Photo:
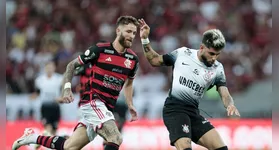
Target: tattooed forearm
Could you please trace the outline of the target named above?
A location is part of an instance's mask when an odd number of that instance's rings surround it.
[[[145,44],[147,45],[143,45],[143,48],[145,56],[148,60],[151,65],[158,66],[162,64],[162,60],[160,59],[160,55],[152,49],[151,45],[149,44]]]

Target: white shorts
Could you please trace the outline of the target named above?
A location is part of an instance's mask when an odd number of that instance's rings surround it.
[[[100,100],[99,99],[95,99],[91,101],[90,102],[81,106],[80,107],[79,109],[80,119],[77,125],[74,130],[79,127],[84,126],[87,128],[87,134],[89,138],[90,142],[91,140],[92,142],[97,135],[96,130],[102,128],[103,123],[109,120],[115,120],[113,113],[109,110],[107,108],[104,103]]]

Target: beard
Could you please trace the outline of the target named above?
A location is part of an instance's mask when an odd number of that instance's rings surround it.
[[[210,63],[204,55],[201,55],[202,60],[204,64],[208,67],[211,67],[214,63],[215,62],[211,63]]]
[[[129,48],[133,45],[131,44],[130,44],[126,41],[125,37],[121,34],[119,38],[119,43],[125,48]]]

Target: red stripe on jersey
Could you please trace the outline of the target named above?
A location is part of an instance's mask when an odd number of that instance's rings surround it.
[[[79,62],[82,66],[84,63],[81,58],[82,57],[78,56],[78,57]]]
[[[98,61],[99,63],[103,63],[115,65],[123,68],[133,69],[135,65],[135,60],[126,59],[126,58],[119,56],[106,54],[100,53],[100,57],[99,55]]]
[[[134,55],[135,56],[137,56],[135,52],[131,49],[127,49],[127,53],[128,52]]]
[[[105,42],[107,43],[97,43],[96,45],[99,47],[107,47],[111,45],[109,42]]]
[[[93,66],[94,73],[96,73],[102,75],[102,76],[107,75],[113,76],[120,79],[126,80],[127,76],[128,75],[121,74],[114,72],[105,70],[96,66]]]

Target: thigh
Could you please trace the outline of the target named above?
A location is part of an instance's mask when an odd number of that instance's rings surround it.
[[[210,150],[214,150],[221,147],[225,146],[225,145],[221,137],[215,128],[207,132],[198,140],[198,144],[203,146]]]
[[[192,132],[192,141],[196,143],[197,143],[200,138],[205,134],[212,129],[214,129],[214,126],[208,121],[210,120],[208,120],[199,114],[191,114],[191,118]]]
[[[120,138],[121,133],[120,133],[116,124],[114,120],[109,120],[105,122],[104,122],[101,128],[97,129],[97,131],[95,132],[99,133],[97,134],[104,138],[104,140],[108,141],[115,140],[120,140],[116,138]],[[114,142],[116,141],[111,141]]]
[[[170,143],[173,147],[176,141],[181,138],[187,138],[191,139],[191,122],[189,116],[185,113],[180,112],[176,112],[172,111],[165,107],[163,109],[163,120],[166,127],[169,132]]]
[[[87,135],[87,131],[86,127],[82,126],[77,128],[76,128],[72,135],[66,140],[64,145],[64,149],[79,150],[83,148],[83,147],[89,143],[89,139]]]

